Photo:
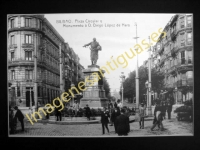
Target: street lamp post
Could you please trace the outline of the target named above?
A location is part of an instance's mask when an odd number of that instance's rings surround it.
[[[148,114],[149,101],[149,97],[148,84],[149,86],[148,79],[145,83],[145,86],[147,90],[146,93],[147,91],[146,96],[146,102],[147,104],[146,103],[147,107],[147,116],[149,113]]]
[[[136,112],[138,110],[139,106],[139,80],[138,67],[138,54],[136,58],[137,58],[136,62],[137,60],[136,65],[136,78],[135,76],[136,82]],[[135,23],[136,29],[136,37],[133,38],[136,39],[136,45],[137,43],[137,38],[140,38],[138,37],[137,36],[137,23]]]
[[[35,108],[36,112],[38,109],[38,99],[37,95],[38,97],[37,84],[37,36],[35,33],[35,45],[34,56],[32,57],[36,58],[34,60],[34,80],[35,78],[34,85],[34,94]]]
[[[124,72],[121,72],[121,74],[120,78],[122,79],[121,84],[122,82],[121,90],[122,88],[122,107],[123,105],[123,84],[125,77]]]
[[[149,54],[148,67],[148,92],[149,90],[148,94],[149,92],[149,96],[148,109],[149,107],[148,111],[148,115],[152,115],[151,108],[151,46],[150,46],[149,50]],[[149,38],[149,45],[151,45],[150,38],[150,35]]]

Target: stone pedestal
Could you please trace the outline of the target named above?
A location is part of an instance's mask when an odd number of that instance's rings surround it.
[[[98,108],[107,107],[108,101],[108,100],[105,96],[105,91],[103,87],[103,79],[102,75],[106,72],[103,70],[102,69],[100,73],[99,66],[95,65],[91,65],[87,67],[89,68],[83,70],[85,81],[85,85],[87,89],[88,90],[83,91],[83,97],[80,101],[80,107],[86,107],[86,104],[88,104],[90,108]],[[99,76],[100,78],[98,82],[93,82],[95,83],[91,86],[88,85],[91,84],[86,81],[91,80],[98,80],[98,77]],[[98,76],[97,76],[91,74],[95,73],[99,75]]]

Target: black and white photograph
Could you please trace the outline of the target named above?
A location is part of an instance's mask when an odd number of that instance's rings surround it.
[[[8,137],[109,137],[150,137],[173,136],[194,136],[194,100],[193,95],[194,87],[193,67],[194,69],[193,48],[193,13],[48,13],[44,14],[7,14],[7,93],[8,97],[7,101],[8,107]]]

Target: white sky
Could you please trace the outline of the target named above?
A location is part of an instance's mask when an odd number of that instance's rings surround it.
[[[126,68],[122,68],[123,65],[117,64],[120,66],[113,71],[109,68],[110,73],[105,75],[110,85],[111,91],[115,89],[119,92],[120,84],[120,75],[123,71],[127,78],[129,72],[135,70],[136,64],[136,57],[132,59],[128,59],[124,53],[127,51],[130,55],[130,48],[134,49],[134,45],[136,44],[136,40],[132,38],[136,36],[136,28],[134,25],[135,21],[137,24],[137,36],[139,37],[138,42],[140,44],[142,40],[146,39],[146,42],[149,42],[148,37],[154,32],[158,33],[158,29],[164,29],[165,25],[169,22],[171,18],[174,14],[147,14],[119,13],[115,13],[95,14],[97,13],[89,14],[81,14],[44,14],[47,19],[64,39],[80,58],[80,62],[86,69],[88,65],[91,65],[90,56],[90,52],[89,48],[83,48],[83,45],[89,43],[95,37],[99,43],[102,47],[102,51],[99,51],[99,58],[96,65],[109,67],[106,64],[107,61],[111,61],[111,66],[115,67],[112,61],[111,56],[115,60],[119,55],[123,54],[128,62],[128,66]],[[64,23],[66,25],[77,25],[81,24],[83,25],[87,25],[86,20],[97,20],[100,22],[94,24],[102,24],[104,27],[93,27],[93,23],[91,23],[91,27],[63,27],[63,23],[58,23],[57,24],[57,20],[71,20],[71,23]],[[141,66],[144,61],[148,59],[148,54],[146,50],[139,54],[139,66]],[[105,27],[105,24],[115,24],[115,27]],[[75,22],[75,20],[83,20],[84,23]],[[129,24],[129,27],[122,26],[122,24]],[[116,24],[120,24],[120,27],[116,27]],[[154,45],[156,43],[151,40]],[[102,23],[99,21],[102,20]]]

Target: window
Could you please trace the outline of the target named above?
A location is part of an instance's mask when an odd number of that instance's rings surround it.
[[[182,51],[181,54],[181,64],[185,64],[185,51]]]
[[[41,30],[42,28],[42,23],[43,22],[39,21],[39,26]]]
[[[31,25],[31,18],[25,18],[25,27],[30,27]]]
[[[180,44],[181,46],[185,46],[185,41],[184,34],[185,36],[184,32],[182,33],[180,33]]]
[[[187,34],[187,45],[191,45],[192,41],[192,33],[190,32],[188,33]]]
[[[188,51],[188,64],[191,64],[192,62],[192,51]]]
[[[10,26],[12,28],[14,28],[14,19],[11,19]]]
[[[32,43],[32,36],[30,35],[25,35],[25,43],[30,44]]]
[[[14,52],[11,52],[11,61],[14,61]]]
[[[180,28],[184,28],[185,26],[184,17],[180,18]]]
[[[15,44],[15,38],[13,34],[11,37],[10,45],[11,43],[11,45]]]
[[[32,51],[25,51],[25,60],[32,60]]]
[[[32,81],[33,77],[33,71],[31,70],[26,70],[25,73],[25,78],[27,79],[31,79]]]
[[[40,86],[38,86],[38,96],[39,98],[41,94],[40,93]]]
[[[187,16],[187,27],[191,27],[192,26],[191,22],[192,18],[192,16]]]
[[[14,80],[15,78],[15,70],[12,70],[11,73],[11,80]]]

